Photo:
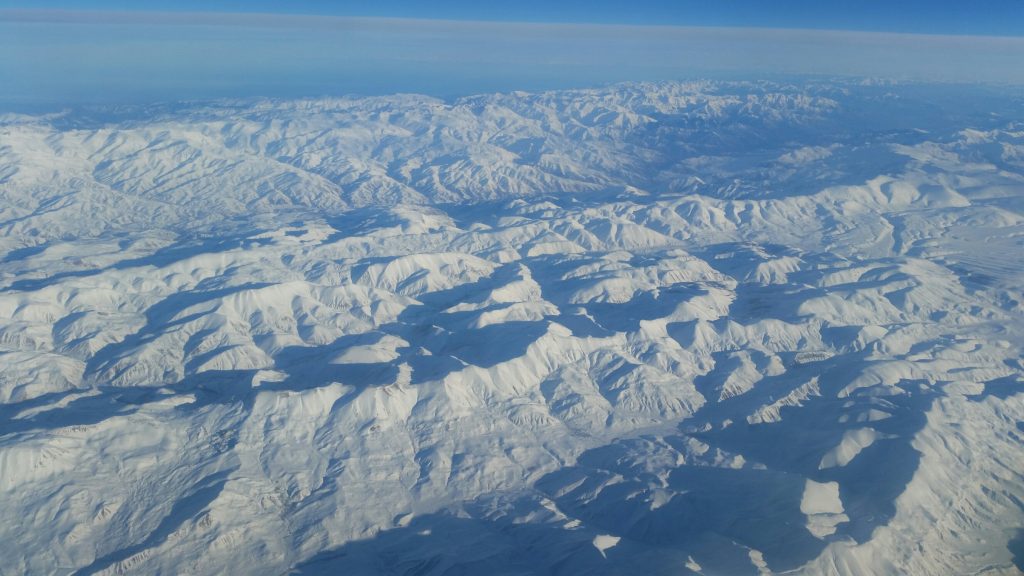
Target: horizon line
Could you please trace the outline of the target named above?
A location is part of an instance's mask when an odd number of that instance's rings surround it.
[[[1020,42],[1024,40],[1024,35],[973,34],[894,31],[847,28],[782,27],[749,25],[745,26],[622,23],[574,21],[493,20],[324,14],[292,12],[253,12],[146,10],[122,10],[43,8],[0,8],[0,23],[64,23],[97,24],[138,23],[161,25],[213,25],[236,26],[279,24],[275,20],[288,20],[280,24],[294,24],[307,23],[322,26],[333,23],[430,24],[454,26],[465,25],[503,27],[568,28],[677,31],[724,31],[755,30],[760,32],[833,34],[841,36],[914,37],[933,39],[970,39]]]

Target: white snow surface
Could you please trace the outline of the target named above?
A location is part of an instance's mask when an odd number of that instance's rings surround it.
[[[419,96],[216,103],[0,117],[0,574],[907,574],[1015,574],[1024,562],[1024,94],[1013,89],[816,80],[795,82],[621,84],[601,89],[475,96],[450,102]]]

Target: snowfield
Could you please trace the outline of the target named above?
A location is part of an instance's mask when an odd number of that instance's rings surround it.
[[[476,96],[449,102],[422,96],[213,103],[0,117],[0,574],[982,574],[1017,574],[1024,558],[1024,91],[1008,88],[808,80],[796,82],[623,84],[600,89]]]

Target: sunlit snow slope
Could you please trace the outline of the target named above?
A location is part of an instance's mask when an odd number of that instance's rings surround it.
[[[0,116],[0,574],[760,574],[1015,574],[1024,560],[1024,94],[1012,89],[813,81],[794,83],[626,84],[604,89],[480,96],[449,102],[418,96],[214,104],[76,111],[47,116]]]

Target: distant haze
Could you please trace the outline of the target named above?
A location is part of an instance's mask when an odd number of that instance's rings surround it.
[[[552,89],[634,80],[664,80],[700,77],[766,77],[784,75],[835,75],[952,82],[1024,84],[1024,38],[920,35],[780,29],[508,23],[283,15],[32,11],[0,11],[0,110],[87,104],[145,103],[192,99],[308,96],[413,92],[445,97],[492,91]]]

